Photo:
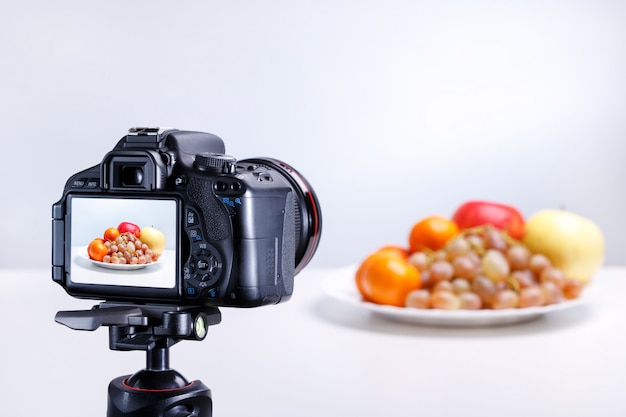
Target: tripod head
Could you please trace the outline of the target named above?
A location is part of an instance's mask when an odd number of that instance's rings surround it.
[[[221,320],[221,313],[217,307],[193,307],[150,304],[146,305],[124,304],[105,302],[89,310],[61,311],[56,314],[55,321],[75,330],[93,331],[102,326],[109,327],[109,349],[122,351],[139,350],[146,350],[146,367],[132,375],[116,378],[109,384],[108,417],[212,417],[212,403],[210,390],[199,381],[189,382],[179,373],[169,367],[169,348],[181,340],[203,340],[206,336],[210,325],[218,324]]]
[[[144,305],[105,302],[93,307],[91,310],[61,311],[56,314],[55,321],[75,330],[83,330],[92,331],[102,326],[109,326],[110,350],[150,350],[156,347],[169,347],[182,340],[203,340],[206,336],[209,326],[217,324],[221,321],[221,313],[217,307],[193,307],[152,304]]]

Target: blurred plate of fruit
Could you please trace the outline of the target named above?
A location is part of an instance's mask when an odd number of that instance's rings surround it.
[[[451,216],[430,215],[417,220],[408,230],[406,243],[383,245],[366,256],[359,264],[324,282],[324,288],[330,296],[394,318],[406,321],[433,324],[476,325],[502,324],[526,321],[550,312],[566,309],[580,304],[587,286],[604,261],[604,239],[600,228],[592,221],[570,211],[545,209],[533,214],[527,220],[514,206],[488,201],[469,201],[459,206]]]
[[[526,322],[539,318],[550,313],[566,310],[582,305],[589,299],[586,293],[575,299],[545,306],[521,308],[513,308],[497,310],[490,309],[468,310],[463,309],[445,310],[432,308],[424,309],[405,307],[397,307],[390,305],[385,305],[364,301],[354,282],[354,277],[358,266],[343,268],[329,276],[322,282],[322,288],[326,295],[344,304],[354,306],[365,311],[369,311],[390,320],[419,325],[450,327],[479,327],[505,325],[509,325]]]

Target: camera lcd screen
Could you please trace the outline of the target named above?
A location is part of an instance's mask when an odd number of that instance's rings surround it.
[[[149,199],[71,196],[68,200],[68,207],[70,226],[70,242],[65,244],[71,247],[70,280],[76,284],[172,289],[176,286],[177,269],[178,203],[173,199]]]

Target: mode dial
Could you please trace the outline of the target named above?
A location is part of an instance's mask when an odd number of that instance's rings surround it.
[[[231,156],[215,153],[202,153],[195,156],[194,167],[199,170],[204,171],[209,171],[227,174],[234,174],[235,172],[237,159]]]

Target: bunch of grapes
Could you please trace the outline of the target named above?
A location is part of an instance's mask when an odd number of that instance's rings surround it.
[[[423,287],[410,293],[406,299],[406,307],[432,308],[448,310],[465,309],[469,310],[519,308],[549,305],[576,298],[580,295],[583,285],[580,281],[567,278],[562,271],[552,266],[549,260],[544,255],[531,253],[529,249],[520,242],[511,238],[504,232],[489,226],[465,230],[446,244],[443,249],[438,251],[417,251],[410,255],[408,261],[420,271]]]
[[[114,240],[108,240],[104,241],[104,245],[107,249],[107,254],[102,258],[102,262],[114,264],[149,264],[158,260],[159,255],[153,252],[146,243],[144,243],[131,232],[120,233]]]

